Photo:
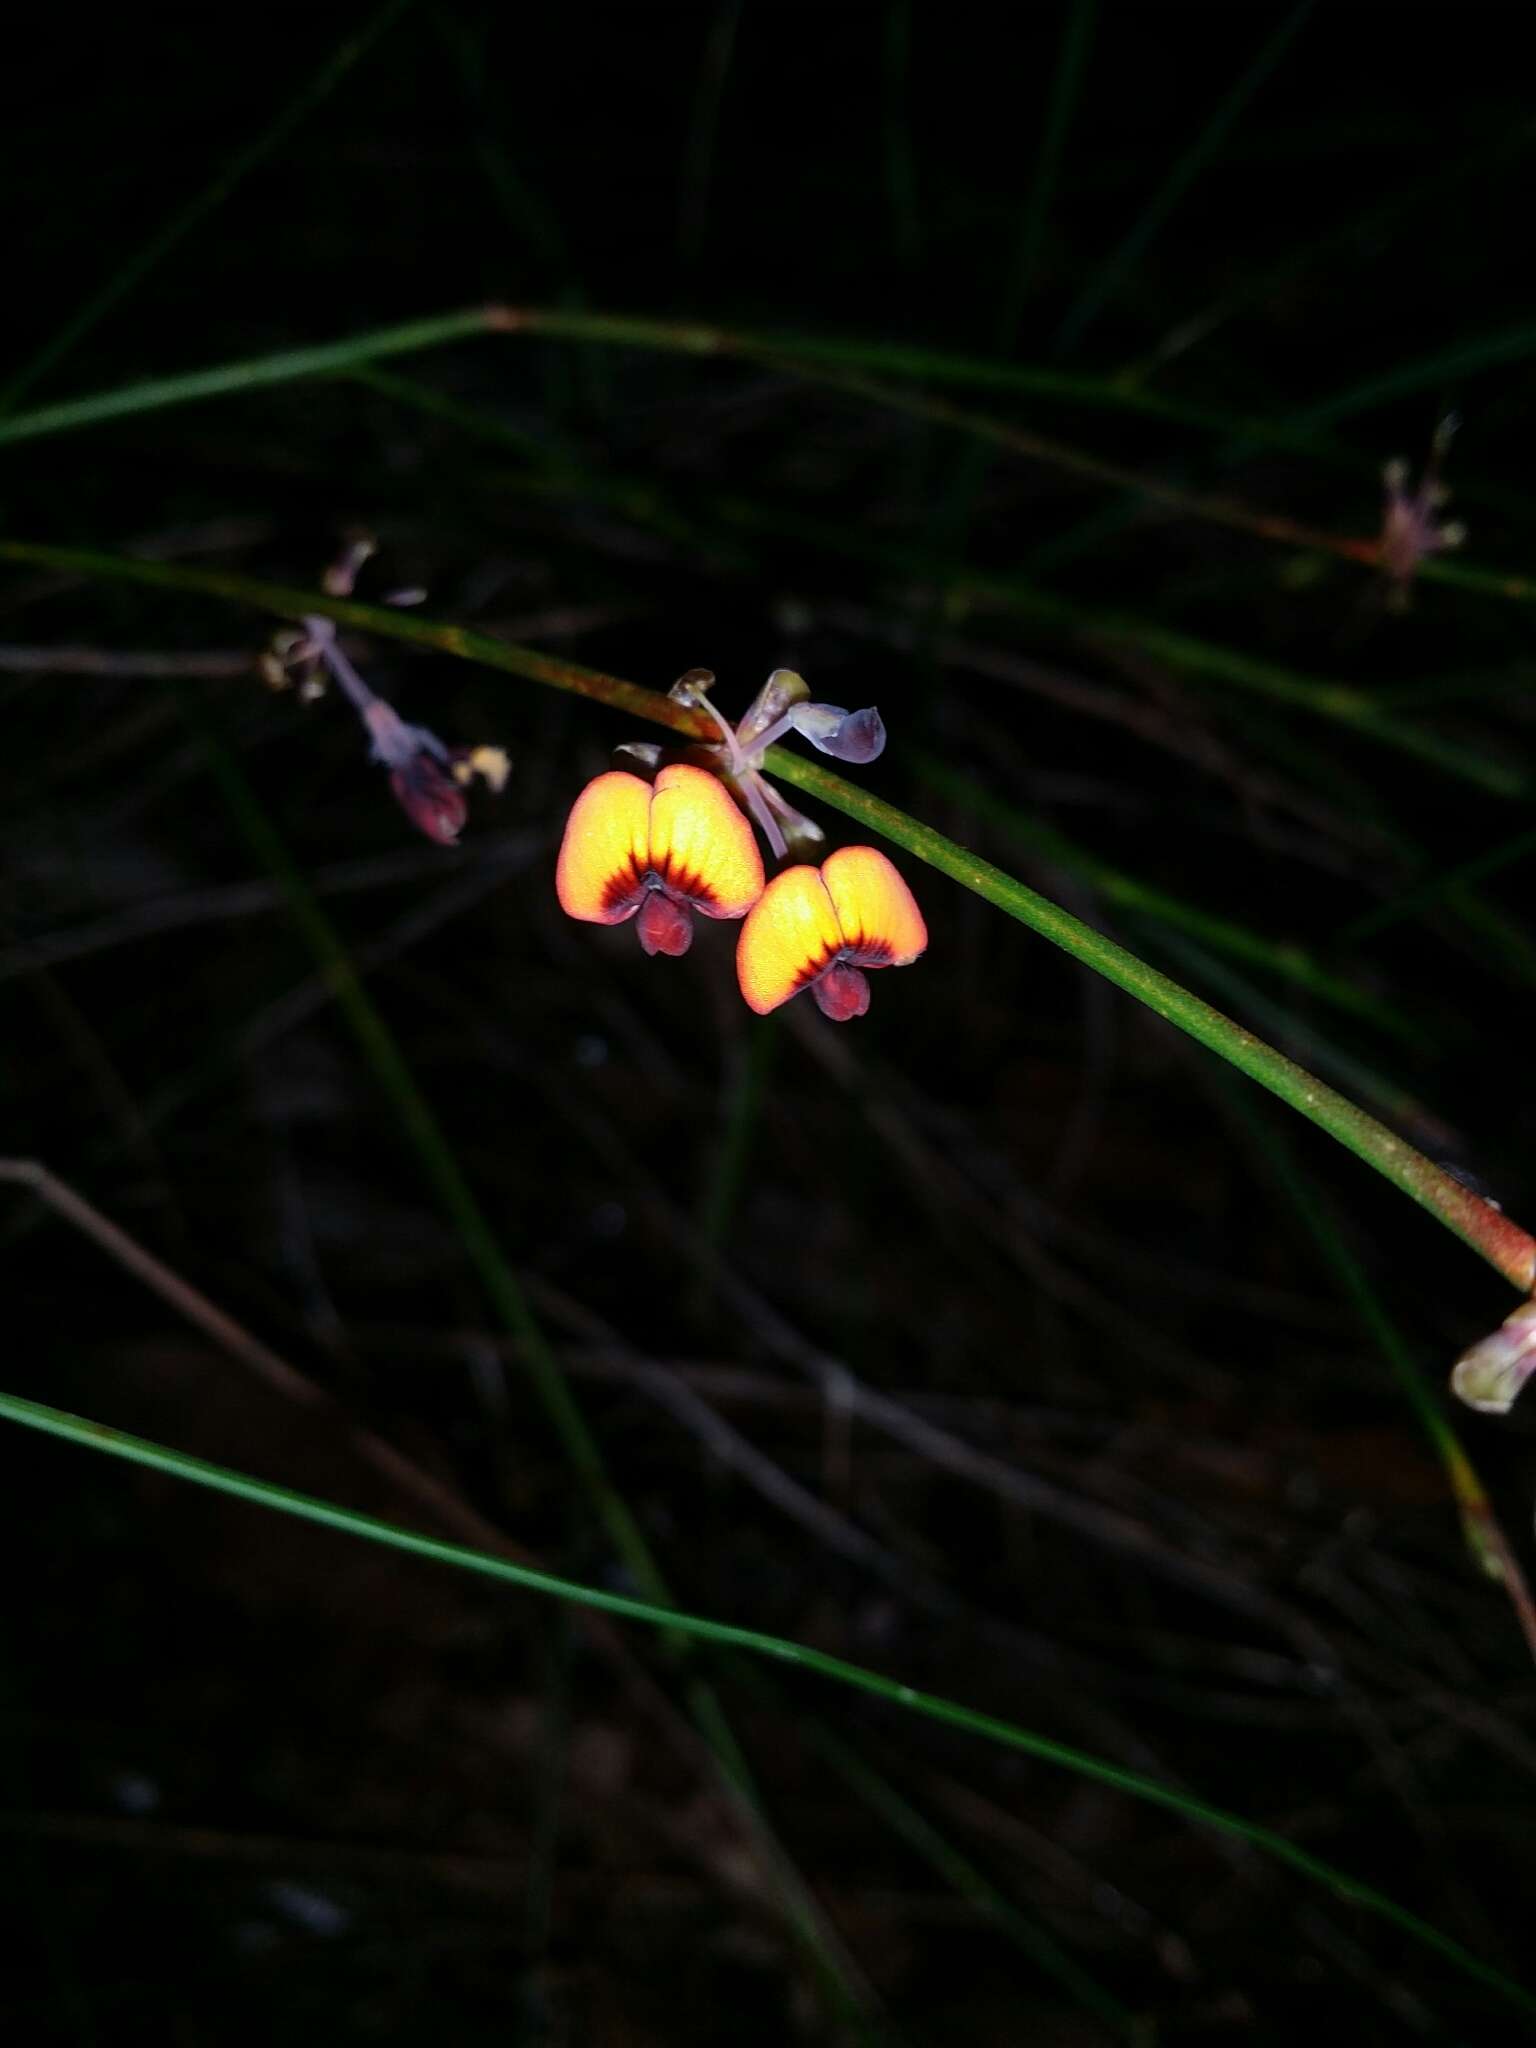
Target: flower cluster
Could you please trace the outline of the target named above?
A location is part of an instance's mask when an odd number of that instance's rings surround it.
[[[580,793],[567,822],[557,865],[557,895],[566,914],[589,923],[616,924],[633,919],[645,953],[681,956],[693,942],[693,915],[743,921],[736,953],[741,994],[754,1011],[765,1015],[807,987],[825,1016],[840,1022],[865,1014],[870,998],[866,969],[911,964],[927,947],[926,925],[907,885],[884,853],[867,846],[842,847],[820,864],[788,866],[768,881],[745,811],[755,820],[777,859],[820,843],[821,829],[790,806],[761,772],[766,749],[793,730],[839,760],[860,763],[874,759],[885,746],[885,730],[878,712],[815,704],[800,676],[777,669],[738,726],[732,728],[708,699],[713,674],[693,669],[673,688],[672,698],[709,715],[721,732],[720,744],[690,749],[690,759],[663,764],[661,747],[635,743],[620,751],[654,773],[652,782],[622,768],[598,776]]]

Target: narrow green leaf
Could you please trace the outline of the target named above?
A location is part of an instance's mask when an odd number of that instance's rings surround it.
[[[121,386],[111,390],[0,417],[0,444],[28,440],[180,405],[306,379],[346,373],[362,363],[400,354],[410,354],[492,331],[495,319],[487,309],[474,310],[420,320],[371,333],[360,348],[358,338],[285,350],[264,356]]]
[[[15,1395],[0,1392],[0,1418],[249,1503],[414,1556],[676,1634],[787,1664],[1087,1778],[1252,1844],[1336,1896],[1375,1914],[1512,2004],[1536,2015],[1536,1994],[1380,1892],[1333,1867],[1275,1832],[1149,1778],[996,1717],[791,1640],[585,1585],[440,1539],[291,1490]]]

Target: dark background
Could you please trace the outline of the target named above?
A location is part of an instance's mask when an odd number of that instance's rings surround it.
[[[254,667],[272,623],[227,604],[11,567],[0,578],[0,1150],[42,1160],[335,1399],[322,1408],[273,1392],[19,1191],[5,1189],[7,1388],[422,1528],[449,1525],[359,1449],[368,1430],[554,1570],[627,1585],[400,1123],[211,762],[231,757],[365,976],[684,1606],[812,1643],[1016,1720],[1266,1823],[1519,1976],[1529,1957],[1533,1670],[1508,1600],[1468,1559],[1445,1475],[1383,1351],[1382,1316],[1480,1468],[1519,1556],[1530,1552],[1528,1425],[1471,1419],[1441,1396],[1450,1359],[1511,1306],[1502,1282],[1370,1171],[1038,938],[906,859],[933,943],[843,1032],[800,1003],[759,1029],[735,996],[726,930],[674,965],[559,916],[552,855],[569,801],[633,728],[603,709],[443,657],[349,641],[375,688],[447,739],[505,744],[515,775],[448,852],[412,834],[343,703],[270,695]],[[1380,466],[1462,417],[1447,469],[1476,565],[1530,563],[1532,117],[1518,10],[1374,7],[1245,7],[1103,6],[1087,25],[1053,185],[1033,202],[1069,12],[891,6],[459,7],[416,4],[138,275],[122,277],[366,19],[346,8],[49,17],[20,28],[0,87],[5,375],[22,372],[114,278],[126,287],[15,404],[22,407],[495,300],[929,347],[1100,379],[1100,403],[963,389],[951,397],[1127,467],[1365,539],[1380,523]],[[779,662],[836,704],[880,704],[892,743],[861,779],[1115,934],[1531,1218],[1529,805],[1081,622],[1113,609],[1314,680],[1349,682],[1519,777],[1532,756],[1529,609],[1427,581],[1400,614],[1357,566],[1165,513],[775,365],[506,336],[246,394],[0,448],[3,532],[312,585],[351,529],[379,536],[363,595],[418,582],[449,619],[658,688],[706,663],[732,716]],[[0,2005],[17,2043],[295,2039],[627,2044],[858,2039],[787,1930],[761,1856],[686,1727],[679,1674],[650,1640],[6,1428],[0,1625],[5,1917],[21,1941]],[[841,1691],[714,1668],[779,1841],[846,1951],[876,2039],[1063,2043],[1116,2038],[1111,2001],[1161,2039],[1519,2039],[1510,2009],[1382,1922],[1179,1817]],[[999,1463],[983,1476],[853,1415],[828,1360]],[[1255,934],[1248,960],[1130,897],[1134,882]],[[1075,628],[963,589],[977,570],[1082,606]],[[1102,403],[1116,379],[1217,416],[1202,428]],[[1347,1012],[1285,973],[1299,945],[1375,1009]],[[930,1828],[993,1890],[987,1906],[912,1840]],[[860,1761],[907,1803],[905,1836],[858,1778]],[[1290,451],[1241,441],[1243,420],[1296,430]]]

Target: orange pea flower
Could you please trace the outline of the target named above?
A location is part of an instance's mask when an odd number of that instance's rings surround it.
[[[645,953],[681,956],[693,942],[692,912],[720,920],[745,916],[763,892],[763,868],[751,828],[718,778],[702,768],[679,763],[661,768],[653,785],[623,770],[600,774],[581,792],[569,816],[559,855],[556,882],[559,903],[572,918],[615,925],[638,915],[637,934]]]
[[[909,965],[927,948],[927,929],[911,892],[889,859],[873,847],[854,846],[838,849],[818,868],[801,865],[781,871],[768,885],[747,916],[738,941],[737,968],[742,995],[753,1010],[765,1015],[809,985],[821,1011],[836,1022],[865,1014],[869,1004],[869,985],[863,969]]]

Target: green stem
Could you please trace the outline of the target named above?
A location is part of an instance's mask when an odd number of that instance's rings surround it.
[[[1309,551],[1322,551],[1372,570],[1380,566],[1377,540],[1337,535],[1227,498],[1194,492],[996,418],[870,378],[865,372],[872,363],[895,375],[1015,390],[1146,413],[1315,453],[1315,442],[1304,432],[1238,420],[1110,380],[863,341],[745,333],[707,324],[588,312],[571,308],[523,308],[489,305],[206,369],[153,379],[0,418],[0,443],[22,441],[160,409],[306,378],[345,374],[389,355],[408,354],[481,334],[517,334],[752,362],[993,443],[1030,459],[1191,517]],[[1522,602],[1536,602],[1536,579],[1427,557],[1415,575]]]
[[[1266,1163],[1276,1183],[1294,1207],[1362,1325],[1387,1362],[1407,1402],[1441,1462],[1460,1516],[1467,1548],[1482,1572],[1503,1586],[1529,1650],[1536,1658],[1536,1603],[1523,1568],[1500,1523],[1488,1492],[1363,1266],[1342,1235],[1323,1198],[1296,1161],[1289,1147],[1247,1101],[1228,1089],[1231,1109]]]
[[[900,1683],[872,1670],[792,1641],[581,1584],[296,1492],[17,1396],[0,1392],[0,1417],[193,1484],[417,1557],[667,1631],[785,1663],[1061,1768],[1251,1843],[1316,1884],[1382,1918],[1513,2004],[1536,2014],[1536,1995],[1388,1897],[1320,1860],[1280,1834],[1105,1760],[941,1696]]]
[[[1254,1079],[1356,1154],[1462,1238],[1524,1294],[1536,1287],[1536,1238],[1303,1068],[1154,968],[1021,882],[896,808],[808,760],[775,746],[766,758],[770,772],[911,853],[1072,955]],[[457,626],[222,572],[0,539],[0,557],[87,577],[106,578],[219,598],[294,619],[316,612],[377,636],[427,647],[592,699],[699,739],[715,737],[706,720],[658,692]]]
[[[0,443],[23,441],[175,406],[310,378],[343,374],[362,363],[398,354],[410,354],[496,330],[497,319],[493,309],[479,308],[374,331],[366,336],[281,351],[273,354],[137,383],[0,417]]]
[[[807,1732],[811,1743],[881,1819],[961,1897],[967,1899],[1034,1965],[1058,1982],[1075,2001],[1126,2040],[1140,2044],[1148,2038],[1144,2024],[1070,1957],[1043,1927],[1028,1920],[973,1862],[953,1845],[863,1754],[821,1725],[813,1722]]]
[[[1457,746],[1437,734],[1396,717],[1368,691],[1345,683],[1301,674],[1281,666],[1141,618],[1055,596],[1013,577],[965,576],[952,594],[954,599],[997,597],[1009,610],[1110,645],[1130,646],[1193,676],[1207,675],[1238,688],[1332,721],[1431,764],[1495,795],[1521,799],[1536,793],[1532,777],[1517,764]]]
[[[1473,886],[1536,851],[1536,828],[1528,828],[1468,861],[1430,875],[1408,891],[1351,921],[1338,932],[1336,943],[1354,950],[1404,919],[1417,918],[1437,904],[1455,898]]]
[[[1217,155],[1245,106],[1268,77],[1313,6],[1313,0],[1301,0],[1263,43],[1250,64],[1220,99],[1215,111],[1186,149],[1139,216],[1128,235],[1103,263],[1058,330],[1056,348],[1063,353],[1076,349],[1099,312],[1113,298],[1198,173]]]
[[[1024,310],[1044,243],[1046,222],[1054,194],[1068,126],[1077,103],[1093,30],[1097,0],[1072,0],[1063,29],[1037,157],[1030,184],[1013,276],[996,335],[1000,355],[1007,356],[1014,351]]]
[[[699,1208],[699,1229],[704,1242],[716,1254],[723,1249],[740,1192],[745,1180],[753,1136],[757,1126],[779,1042],[777,1018],[753,1018],[747,1027],[738,1069],[727,1088],[722,1133]]]
[[[779,1040],[779,1019],[773,1016],[750,1019],[735,1070],[725,1089],[723,1127],[698,1208],[698,1229],[703,1244],[717,1256],[724,1248],[746,1175],[750,1153]],[[716,1273],[708,1261],[696,1273],[691,1309],[696,1318],[706,1317],[714,1302]]]
[[[920,779],[1052,863],[1086,879],[1105,900],[1141,918],[1184,931],[1223,952],[1283,978],[1297,990],[1313,995],[1411,1046],[1424,1046],[1425,1033],[1396,1009],[1337,976],[1298,943],[1272,939],[1163,890],[1118,867],[999,796],[935,754],[918,753],[913,764]]]
[[[509,478],[510,487],[537,494],[581,491],[693,549],[718,548],[725,528],[797,541],[920,583],[932,600],[936,580],[948,616],[959,619],[973,603],[1040,620],[1106,643],[1130,647],[1196,677],[1207,677],[1353,730],[1497,796],[1516,799],[1536,793],[1536,780],[1521,766],[1464,746],[1401,717],[1377,695],[1333,679],[1314,677],[1133,615],[1111,612],[1055,596],[1022,576],[969,572],[935,578],[933,559],[921,553],[868,542],[843,527],[788,514],[739,497],[712,498],[694,506],[691,519],[678,514],[647,484],[584,473],[560,451],[544,451],[541,469]],[[354,376],[431,416],[439,417],[493,444],[506,441],[499,423],[443,398],[410,380],[363,370]]]
[[[389,1026],[375,1006],[336,931],[227,748],[204,726],[202,732],[212,770],[232,815],[258,858],[278,879],[294,921],[329,984],[330,990],[480,1279],[495,1312],[527,1362],[538,1397],[615,1548],[650,1599],[662,1604],[671,1598],[639,1525],[611,1482],[600,1449],[579,1408],[563,1370],[458,1163]]]
[[[886,375],[965,388],[1023,393],[1051,400],[1149,416],[1217,434],[1249,439],[1338,462],[1338,449],[1263,419],[1238,417],[1140,387],[1049,367],[962,356],[925,347],[852,338],[788,334],[748,335],[707,324],[614,315],[568,307],[519,310],[485,306],[389,328],[370,330],[329,343],[141,382],[11,416],[0,423],[0,439],[24,440],[104,420],[267,385],[351,370],[385,357],[489,332],[515,330],[560,339],[696,356],[797,362],[806,376],[822,367],[872,369]]]
[[[1468,339],[1463,337],[1428,355],[1400,363],[1391,370],[1335,393],[1333,397],[1299,409],[1294,419],[1302,427],[1321,427],[1365,410],[1380,408],[1403,396],[1421,392],[1427,388],[1452,389],[1466,376],[1503,364],[1527,362],[1536,350],[1536,326],[1528,322]]]
[[[892,841],[988,900],[1118,986],[1265,1087],[1347,1147],[1451,1228],[1524,1293],[1536,1286],[1536,1239],[1314,1076],[1171,979],[1025,885],[892,806],[824,771],[818,764],[774,748],[767,759],[773,773]]]
[[[941,590],[945,616],[951,623],[963,620],[972,607],[990,608],[1056,626],[1087,641],[1129,647],[1193,676],[1205,676],[1354,730],[1500,797],[1520,798],[1536,794],[1536,780],[1523,767],[1447,741],[1436,732],[1399,718],[1367,691],[1337,680],[1313,677],[1140,617],[1059,597],[1018,575],[966,571],[947,580]],[[708,499],[705,508],[713,520],[756,534],[796,541],[925,585],[932,583],[932,561],[917,551],[871,542],[848,529],[733,496]]]
[[[1352,729],[1500,797],[1520,798],[1536,794],[1536,781],[1520,766],[1460,746],[1394,715],[1367,691],[1343,682],[1310,676],[1135,615],[1059,597],[1016,575],[967,571],[951,580],[942,591],[947,618],[960,621],[972,606],[993,607],[1110,646],[1127,646],[1192,676],[1204,676]],[[749,531],[797,539],[893,573],[923,578],[929,566],[915,553],[869,544],[824,522],[788,518],[746,499],[713,500],[710,508],[717,516]]]

